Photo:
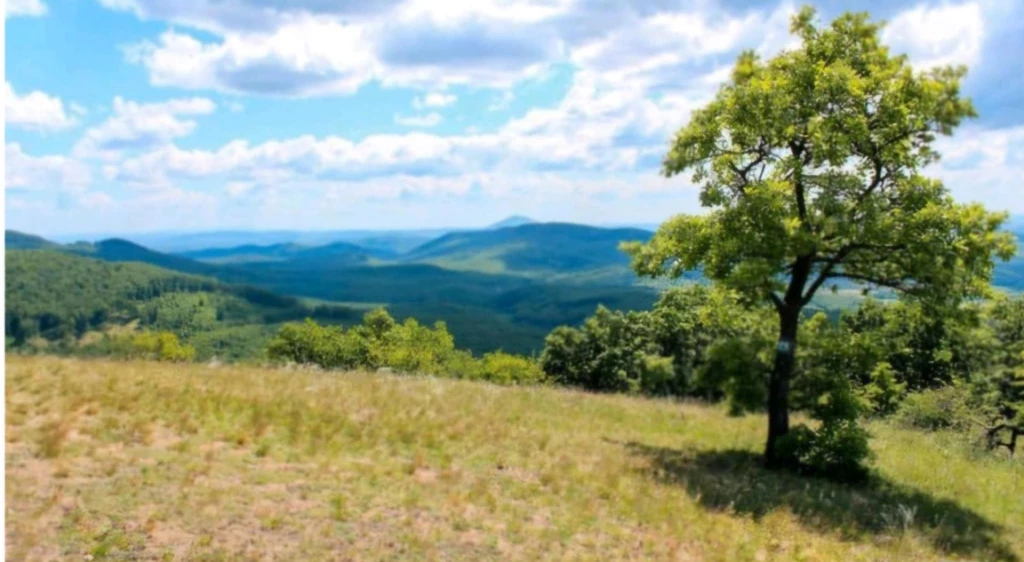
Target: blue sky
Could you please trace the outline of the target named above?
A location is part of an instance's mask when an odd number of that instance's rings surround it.
[[[714,93],[740,49],[755,48],[767,57],[792,44],[787,23],[800,3],[756,3],[743,0],[480,0],[476,2],[276,0],[7,0],[5,94],[5,215],[7,227],[44,234],[242,229],[379,229],[485,225],[515,213],[540,219],[598,223],[653,223],[679,212],[698,211],[697,191],[685,178],[663,179],[657,172],[669,138]],[[920,68],[941,64],[967,64],[971,70],[964,87],[982,114],[939,145],[946,158],[932,169],[960,200],[980,201],[992,208],[1024,214],[1024,62],[1024,3],[1012,0],[877,2],[831,0],[815,4],[825,21],[847,10],[866,10],[887,21],[885,40]]]

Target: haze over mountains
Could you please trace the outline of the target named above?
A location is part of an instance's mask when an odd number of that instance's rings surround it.
[[[427,323],[445,320],[459,344],[475,351],[501,349],[524,353],[539,351],[546,333],[558,325],[577,325],[599,305],[622,310],[647,309],[657,297],[656,285],[636,277],[629,268],[629,258],[617,248],[623,240],[646,240],[653,231],[640,228],[608,228],[566,223],[539,223],[524,217],[513,217],[478,230],[413,231],[249,232],[181,233],[159,239],[163,248],[187,248],[173,251],[161,250],[143,244],[157,235],[130,236],[64,245],[33,234],[5,231],[9,284],[21,276],[44,280],[60,253],[61,267],[91,271],[106,266],[85,263],[139,263],[158,268],[162,280],[186,274],[226,285],[220,290],[232,294],[248,294],[246,286],[285,299],[304,299],[310,306],[329,305],[336,309],[319,311],[320,317],[348,323],[373,306],[385,306],[398,318],[412,317]],[[228,323],[205,329],[227,331],[221,344],[230,347],[237,331],[244,331],[247,348],[256,346],[247,339],[254,333],[266,336],[275,323],[306,314],[294,301],[282,301],[283,309],[266,309],[264,305],[225,303],[230,310],[248,310],[254,306],[261,312],[246,312],[243,323],[231,322],[233,312],[217,309],[208,313]],[[28,321],[47,325],[47,314],[58,317],[62,311],[22,300],[62,303],[61,295],[46,296],[45,288],[8,292],[8,301],[30,312]],[[997,265],[993,284],[1009,290],[1024,290],[1024,259]],[[827,308],[847,306],[859,297],[844,293],[820,297],[817,306]],[[104,286],[88,288],[103,301],[119,302],[125,296]],[[18,258],[19,271],[11,271],[10,254],[33,254],[31,259]],[[104,269],[100,278],[120,278],[124,272]],[[1009,227],[1019,233],[1024,222],[1017,218]],[[152,306],[148,297],[136,303],[143,308]],[[83,275],[81,283],[91,284],[92,275]],[[700,279],[695,272],[687,280]]]
[[[49,267],[46,256],[60,254],[90,261],[144,263],[168,272],[196,275],[235,287],[249,286],[287,296],[349,309],[352,314],[331,313],[348,321],[370,306],[385,305],[397,318],[413,317],[423,322],[445,321],[460,344],[476,351],[500,349],[527,353],[539,350],[545,334],[557,325],[579,323],[600,304],[625,310],[649,308],[657,292],[639,282],[628,268],[628,258],[617,249],[620,241],[648,238],[652,232],[638,229],[617,229],[555,223],[537,223],[523,217],[516,217],[477,231],[449,231],[408,248],[417,236],[427,237],[426,231],[402,232],[273,233],[279,243],[229,245],[234,241],[271,238],[265,233],[211,233],[179,235],[176,244],[207,240],[211,247],[174,253],[158,251],[132,240],[117,238],[61,245],[40,237],[7,230],[6,245],[11,250],[44,250],[32,259],[19,261],[27,276],[44,277],[38,268]],[[44,315],[31,302],[23,307]],[[9,301],[17,302],[21,295],[8,293]],[[58,297],[32,297],[57,302]],[[106,295],[104,299],[120,299],[120,295]],[[77,267],[63,258],[66,267]],[[234,325],[222,328],[243,329]]]

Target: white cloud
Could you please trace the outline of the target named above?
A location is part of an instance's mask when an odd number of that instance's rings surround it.
[[[193,98],[173,99],[165,102],[141,104],[115,97],[113,104],[113,115],[100,124],[89,129],[74,148],[74,154],[80,158],[91,157],[115,158],[124,150],[149,149],[191,133],[196,125],[196,121],[180,118],[189,115],[203,115],[212,113],[216,106],[211,100],[204,98]]]
[[[77,123],[77,119],[69,115],[65,110],[63,102],[58,98],[37,90],[19,97],[8,81],[5,85],[5,101],[6,123],[15,126],[30,130],[51,132],[64,130],[74,127]],[[78,104],[71,104],[71,110],[77,113],[85,113]]]
[[[442,122],[442,116],[436,112],[432,112],[424,115],[412,116],[407,116],[395,115],[395,122],[398,124],[409,127],[434,127]]]
[[[50,155],[37,157],[26,154],[18,143],[8,143],[5,147],[6,168],[5,173],[5,185],[7,190],[16,190],[37,191],[59,189],[79,189],[88,186],[91,182],[89,166],[65,156]]]
[[[48,11],[47,5],[40,0],[7,0],[5,17],[26,16],[32,16],[36,17],[45,15]]]
[[[979,59],[985,34],[985,26],[982,7],[977,1],[960,4],[947,4],[932,6],[923,3],[900,13],[888,24],[883,33],[883,41],[888,44],[895,53],[906,53],[915,67],[924,68],[954,64],[975,65]]]
[[[244,105],[238,102],[232,101],[227,104],[227,108],[233,113],[243,112],[244,108]]]
[[[360,27],[305,17],[271,32],[229,33],[220,43],[204,43],[191,36],[169,30],[160,36],[158,44],[144,43],[126,50],[129,60],[142,63],[149,71],[151,83],[194,89],[207,89],[281,96],[301,96],[352,93],[373,75],[376,63]]]
[[[950,137],[940,137],[935,146],[942,156],[940,162],[929,167],[929,174],[942,179],[955,198],[961,201],[980,201],[993,209],[1008,210],[1014,213],[1024,213],[1024,199],[1020,198],[1020,178],[1024,176],[1024,125],[997,129],[985,129],[966,127]]]
[[[435,107],[445,107],[454,103],[457,99],[455,95],[439,93],[430,93],[423,97],[415,97],[412,103],[413,108],[418,110],[421,109]]]
[[[129,59],[147,67],[152,84],[279,96],[348,95],[370,80],[394,86],[440,89],[452,83],[505,89],[522,80],[540,75],[558,63],[571,62],[582,68],[623,75],[666,73],[674,79],[680,68],[702,57],[727,54],[752,41],[772,51],[790,39],[786,30],[793,7],[788,1],[772,12],[753,11],[737,15],[701,6],[649,0],[612,5],[598,0],[490,0],[440,5],[423,0],[383,3],[361,11],[346,3],[300,2],[293,4],[268,0],[237,0],[226,4],[202,0],[170,6],[151,0],[116,0],[119,8],[132,10],[141,17],[164,19],[189,27],[212,31],[220,39],[206,42],[184,32],[167,31],[157,40],[126,49]],[[427,104],[431,97],[439,103],[446,97],[433,93],[418,101],[416,108],[444,106]]]

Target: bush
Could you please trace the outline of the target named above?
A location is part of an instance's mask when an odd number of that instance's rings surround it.
[[[597,391],[638,392],[653,395],[685,395],[706,391],[697,379],[708,372],[705,366],[710,350],[723,339],[743,337],[756,355],[769,344],[765,337],[765,310],[744,308],[733,294],[695,285],[666,290],[650,312],[613,312],[600,305],[580,328],[558,327],[548,335],[541,358],[542,367],[551,379],[559,383]],[[749,389],[736,387],[739,393]]]
[[[883,416],[893,414],[897,409],[905,396],[906,384],[897,382],[896,374],[888,362],[883,361],[877,364],[871,373],[869,383],[862,388],[861,394],[875,414]]]
[[[481,363],[478,359],[474,358],[471,352],[464,350],[456,350],[447,356],[444,367],[444,375],[451,378],[459,379],[476,380],[482,378],[482,367]]]
[[[399,372],[427,374],[474,380],[484,380],[500,384],[534,384],[544,382],[547,377],[535,360],[500,352],[489,353],[477,360],[470,352],[455,349],[453,339],[443,322],[436,323],[433,328],[421,325],[412,318],[398,324],[383,308],[366,313],[363,323],[346,331],[338,327],[324,327],[311,320],[284,325],[267,347],[267,355],[272,359],[317,365],[324,368],[367,369],[389,368]]]
[[[699,373],[696,384],[704,396],[711,398],[725,397],[729,405],[731,415],[740,415],[744,413],[763,410],[767,401],[768,388],[767,383],[770,366],[764,352],[764,346],[750,338],[734,337],[716,342],[709,350],[707,359]]]
[[[120,357],[138,359],[148,359],[172,362],[187,362],[195,359],[195,350],[192,346],[181,343],[175,334],[164,331],[158,332],[144,331],[139,333],[116,336],[108,339],[106,345],[111,354]]]
[[[896,420],[903,425],[926,430],[953,429],[963,430],[969,428],[972,412],[978,412],[980,405],[966,384],[957,384],[950,386],[909,394],[897,410]]]
[[[864,462],[870,455],[867,432],[857,424],[856,420],[832,420],[825,423],[816,431],[802,424],[793,428],[779,441],[779,453],[802,472],[844,482],[854,482],[863,481],[869,474]]]
[[[454,351],[454,341],[443,322],[436,323],[433,329],[421,325],[415,320],[410,318],[401,324],[382,324],[388,327],[379,329],[371,326],[370,337],[368,343],[373,355],[382,357],[381,364],[373,367],[384,366],[406,373],[443,374],[445,361]]]
[[[490,382],[508,385],[520,385],[539,384],[545,382],[547,377],[536,361],[526,357],[513,355],[499,351],[485,354],[480,361],[479,378]]]

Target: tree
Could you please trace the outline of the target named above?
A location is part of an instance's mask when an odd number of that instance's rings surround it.
[[[922,169],[939,158],[932,146],[937,134],[950,135],[963,119],[977,115],[971,102],[959,94],[965,67],[945,67],[915,73],[903,55],[893,56],[879,40],[880,24],[869,22],[868,14],[845,14],[826,27],[816,27],[814,9],[805,6],[792,20],[791,31],[801,39],[800,47],[764,61],[752,51],[741,53],[730,78],[708,105],[694,112],[689,123],[677,133],[662,167],[667,178],[690,170],[706,214],[677,216],[664,223],[649,242],[624,244],[638,275],[676,276],[701,267],[706,277],[739,292],[752,302],[769,300],[778,314],[779,332],[768,392],[768,437],[764,456],[769,467],[786,465],[777,443],[789,432],[788,396],[801,312],[821,288],[843,282],[870,290],[884,288],[936,303],[950,303],[987,294],[996,255],[1006,260],[1015,252],[1012,237],[998,230],[1007,215],[987,212],[981,205],[956,203],[939,181],[923,176]]]

